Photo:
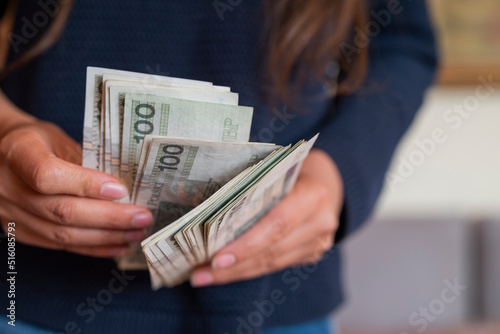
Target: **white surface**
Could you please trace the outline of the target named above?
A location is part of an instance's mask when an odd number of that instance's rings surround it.
[[[495,86],[495,91],[487,98],[479,102],[479,106],[471,112],[468,118],[460,117],[463,121],[445,119],[449,109],[473,101],[477,87],[455,88],[435,88],[429,91],[426,101],[412,127],[402,142],[394,157],[389,175],[397,176],[404,159],[422,157],[415,140],[421,141],[431,138],[434,130],[441,129],[446,140],[442,143],[438,143],[434,152],[425,156],[421,165],[415,166],[410,176],[406,176],[399,180],[404,182],[395,183],[391,187],[387,183],[375,212],[376,220],[399,216],[447,216],[451,214],[474,219],[481,217],[500,217],[500,86]],[[481,88],[481,94],[487,92]]]

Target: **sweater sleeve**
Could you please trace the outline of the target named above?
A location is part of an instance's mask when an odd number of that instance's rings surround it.
[[[375,13],[387,13],[393,0],[378,0],[370,2],[370,20],[372,27],[369,49],[369,69],[365,81],[358,91],[351,95],[338,97],[334,106],[335,111],[322,128],[316,147],[328,152],[339,168],[344,184],[344,206],[341,214],[339,228],[336,234],[336,242],[340,241],[364,222],[370,214],[381,191],[385,178],[385,174],[397,144],[411,123],[422,102],[424,92],[433,81],[437,60],[433,33],[424,0],[402,0],[399,13],[390,15],[390,23],[386,17],[377,19]],[[375,24],[381,30],[376,34]]]

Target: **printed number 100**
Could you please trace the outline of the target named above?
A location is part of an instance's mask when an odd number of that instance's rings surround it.
[[[145,135],[153,134],[154,129],[154,125],[149,119],[155,117],[155,110],[154,106],[146,103],[142,103],[137,105],[135,109],[135,113],[140,119],[135,122],[134,127],[135,133],[140,134],[134,136],[134,138],[138,144],[143,140]],[[144,109],[144,111],[141,110]]]
[[[182,146],[178,145],[167,145],[163,147],[163,151],[166,155],[160,158],[160,163],[159,167],[160,171],[164,171],[168,169],[173,170],[177,170],[177,166],[178,166],[181,160],[180,160],[179,156],[183,153],[184,149]]]

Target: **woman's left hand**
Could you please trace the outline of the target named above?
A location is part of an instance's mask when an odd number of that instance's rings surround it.
[[[334,234],[338,227],[338,218],[343,201],[343,183],[339,172],[334,162],[327,154],[320,150],[314,148],[305,160],[295,186],[289,194],[285,197],[251,228],[239,238],[222,249],[215,255],[210,265],[206,265],[196,268],[191,277],[191,284],[196,287],[222,284],[255,278],[281,270],[291,266],[314,263],[320,260],[324,253],[332,247],[334,242]]]

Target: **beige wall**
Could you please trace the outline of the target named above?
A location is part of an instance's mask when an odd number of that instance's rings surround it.
[[[455,215],[466,218],[479,218],[500,217],[500,84],[490,87],[491,93],[478,82],[477,86],[454,88],[435,88],[429,91],[425,102],[413,126],[405,137],[395,155],[386,185],[376,210],[375,217],[379,220],[396,216],[430,216]],[[426,153],[416,142],[426,142]],[[463,106],[463,115],[456,111]],[[429,141],[434,140],[435,151]]]

